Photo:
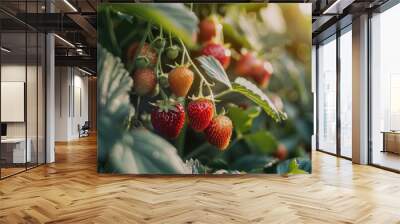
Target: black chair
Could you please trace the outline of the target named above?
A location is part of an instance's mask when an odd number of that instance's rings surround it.
[[[84,137],[90,136],[89,135],[90,125],[89,121],[85,121],[85,122],[82,126],[78,125],[79,137],[79,138]]]

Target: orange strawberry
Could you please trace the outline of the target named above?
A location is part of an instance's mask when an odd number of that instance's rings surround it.
[[[153,69],[143,68],[145,69],[137,69],[134,74],[133,76],[134,84],[134,90],[136,94],[141,96],[149,94],[153,91],[156,86],[157,82],[156,80],[156,76]]]
[[[214,106],[211,100],[204,98],[200,98],[190,102],[187,109],[188,117],[190,126],[196,131],[200,132],[207,128],[211,121],[214,113]]]
[[[224,150],[228,147],[232,133],[232,127],[233,129],[232,121],[226,116],[222,115],[218,115],[211,121],[209,125],[205,130],[204,132],[209,143],[216,146],[217,147],[222,150]]]
[[[194,75],[192,71],[188,68],[185,66],[180,66],[173,69],[169,72],[168,78],[169,86],[171,90],[176,96],[181,97],[185,97],[190,89],[194,79]]]

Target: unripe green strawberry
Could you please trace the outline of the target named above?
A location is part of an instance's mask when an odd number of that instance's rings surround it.
[[[173,45],[173,46],[168,47],[166,52],[167,56],[170,60],[174,60],[178,57],[180,49],[177,45]]]
[[[160,37],[158,37],[154,40],[153,45],[156,49],[160,49],[164,48],[166,42],[164,38]]]
[[[135,67],[136,69],[140,69],[149,67],[150,63],[149,59],[146,57],[142,56],[138,56],[135,61]]]
[[[175,68],[170,71],[168,76],[169,86],[171,90],[176,96],[181,97],[185,97],[190,89],[194,79],[194,75],[192,71],[188,68],[185,66],[180,66]]]
[[[204,132],[209,143],[213,145],[222,150],[224,150],[228,147],[232,133],[232,129],[233,127],[232,122],[229,117],[222,115],[218,115],[211,121],[209,125],[204,131]]]
[[[160,85],[164,88],[168,88],[169,86],[168,78],[168,74],[167,74],[163,73],[165,74],[160,75],[159,79]]]
[[[154,108],[151,114],[151,120],[154,130],[163,136],[172,139],[176,138],[179,134],[181,130],[184,125],[185,117],[185,112],[183,107],[181,103],[177,103],[170,105],[162,104]]]
[[[211,100],[205,98],[201,98],[190,102],[187,109],[189,124],[194,130],[200,132],[207,128],[211,121],[214,113],[214,106]]]
[[[136,70],[133,76],[134,84],[134,90],[137,95],[141,96],[149,94],[153,91],[156,85],[156,76],[153,69],[145,68],[144,69],[140,69]]]

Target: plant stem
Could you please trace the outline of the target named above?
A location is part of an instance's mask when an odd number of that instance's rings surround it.
[[[110,11],[107,7],[106,11],[107,23],[107,28],[109,32],[111,43],[116,52],[118,56],[121,56],[121,50],[119,45],[118,44],[117,39],[115,34],[113,25],[110,13]]]
[[[141,40],[133,58],[133,63],[129,66],[128,67],[129,72],[131,72],[135,67],[135,61],[138,56],[139,55],[142,48],[143,47],[149,33],[151,33],[151,23],[150,21],[147,25],[145,33]]]
[[[172,46],[172,39],[171,32],[169,32],[169,41],[171,48]]]
[[[231,90],[233,89],[228,89],[226,90],[225,90],[221,92],[214,96],[215,99],[216,97],[216,99],[221,97],[234,91]]]
[[[139,116],[140,102],[141,97],[139,95],[137,98],[137,102],[135,110],[135,117],[134,115],[135,120],[137,120]]]
[[[162,97],[163,100],[167,100],[168,98],[165,92],[164,92],[163,88],[160,87],[160,93]]]
[[[185,160],[192,158],[197,155],[201,153],[202,151],[206,150],[209,145],[209,144],[210,143],[206,142],[202,144],[196,148],[190,153],[186,156],[185,155]]]
[[[211,88],[212,84],[207,81],[196,65],[191,58],[186,47],[181,39],[179,39],[180,42],[183,48],[183,55],[187,54],[188,61],[193,67],[200,78],[204,83],[206,85],[209,92],[209,94],[213,103],[214,109],[214,115],[216,112],[215,100],[214,97],[213,92]],[[200,88],[202,88],[201,86]]]
[[[181,133],[178,139],[176,145],[177,143],[177,148],[179,156],[182,158],[183,158],[185,142],[185,138],[186,134],[187,125],[185,122],[183,129],[182,127]]]

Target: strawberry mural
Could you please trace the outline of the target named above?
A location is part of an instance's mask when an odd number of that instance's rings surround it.
[[[311,134],[312,123],[307,120],[294,120],[296,116],[307,119],[312,110],[306,84],[307,58],[297,58],[298,52],[291,52],[296,43],[289,34],[274,33],[265,20],[268,6],[264,3],[239,4],[223,3],[218,4],[170,3],[104,3],[99,5],[98,15],[99,131],[99,171],[140,174],[218,174],[271,173],[290,174],[310,172],[309,143],[307,136]],[[279,8],[283,11],[275,15],[285,16],[286,8],[292,13],[299,8],[297,3],[292,6]],[[298,19],[305,22],[311,16],[303,16]],[[304,109],[294,109],[300,102]]]

